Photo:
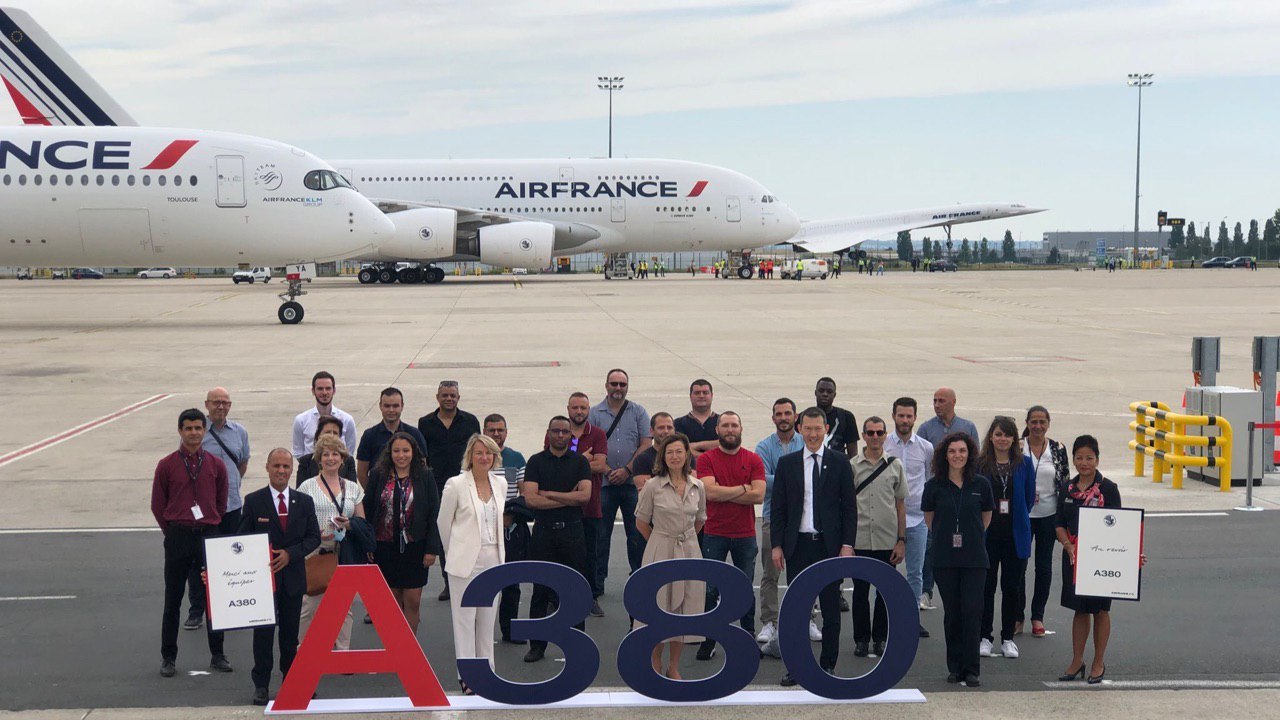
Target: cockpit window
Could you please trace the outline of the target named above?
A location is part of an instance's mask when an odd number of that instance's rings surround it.
[[[765,204],[778,202],[777,196],[766,194],[761,197],[761,202]]]
[[[323,191],[341,187],[342,188],[354,189],[350,183],[341,175],[331,170],[314,170],[306,174],[304,181],[304,185],[309,189],[315,191]]]

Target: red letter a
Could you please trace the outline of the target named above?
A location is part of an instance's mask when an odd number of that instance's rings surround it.
[[[374,565],[338,566],[272,708],[276,711],[306,710],[322,675],[348,673],[396,673],[414,707],[448,707],[450,703],[378,567]],[[332,649],[346,615],[357,594],[362,598],[384,649],[336,651]]]

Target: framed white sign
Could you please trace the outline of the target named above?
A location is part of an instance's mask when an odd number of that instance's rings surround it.
[[[1141,586],[1141,557],[1143,549],[1144,510],[1134,508],[1114,508],[1080,507],[1079,512],[1079,529],[1076,553],[1075,575],[1076,595],[1134,601],[1140,600]]]
[[[274,589],[273,575],[270,566],[270,547],[267,533],[205,538],[205,545],[210,629],[218,631],[262,626],[275,624]]]

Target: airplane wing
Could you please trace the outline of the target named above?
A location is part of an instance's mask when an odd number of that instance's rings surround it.
[[[862,243],[871,240],[893,239],[901,231],[936,225],[936,222],[924,220],[915,223],[891,220],[869,221],[864,218],[850,218],[818,221],[802,221],[800,231],[789,241],[808,251],[815,253],[833,253],[856,247]]]

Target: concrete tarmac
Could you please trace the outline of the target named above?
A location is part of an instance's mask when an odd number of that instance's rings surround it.
[[[9,412],[0,414],[0,490],[13,501],[0,504],[1,554],[8,559],[0,598],[74,595],[76,599],[0,601],[0,708],[14,710],[204,706],[203,717],[223,717],[216,708],[248,701],[251,655],[244,632],[227,640],[235,674],[158,678],[160,544],[155,532],[106,533],[91,529],[151,527],[148,499],[154,462],[176,446],[176,415],[184,407],[201,407],[206,389],[226,385],[255,448],[244,491],[265,485],[265,452],[288,442],[292,416],[310,406],[310,374],[325,368],[338,376],[337,403],[365,428],[377,421],[377,391],[390,384],[404,389],[410,422],[433,408],[436,382],[459,380],[464,410],[507,415],[512,446],[529,454],[573,390],[601,399],[606,370],[625,366],[632,376],[631,398],[652,411],[686,412],[688,381],[703,376],[715,383],[715,409],[741,412],[749,444],[770,433],[769,406],[779,395],[810,403],[814,379],[829,374],[840,384],[837,403],[859,416],[888,415],[893,398],[912,394],[928,418],[931,391],[942,384],[957,388],[960,414],[984,427],[995,413],[1022,417],[1029,404],[1046,404],[1054,414],[1051,436],[1066,442],[1087,431],[1103,442],[1102,472],[1119,482],[1127,504],[1156,512],[1229,512],[1244,496],[1190,481],[1182,492],[1132,477],[1128,402],[1156,397],[1176,407],[1189,376],[1190,336],[1223,337],[1223,384],[1249,385],[1251,337],[1277,333],[1271,302],[1276,269],[1258,271],[1195,271],[898,273],[804,282],[718,280],[675,275],[644,281],[605,281],[596,276],[449,279],[441,286],[358,286],[353,279],[318,280],[309,287],[304,324],[285,328],[275,320],[277,285],[234,286],[227,280],[0,281],[0,368]],[[1280,534],[1272,511],[1257,516],[1153,517],[1148,522],[1148,567],[1141,604],[1118,604],[1108,677],[1152,683],[1280,682],[1269,602],[1276,594],[1273,551]],[[1045,690],[1070,658],[1066,631],[1042,640],[1021,637],[1022,659],[985,661],[983,690],[957,694],[942,682],[941,610],[921,615],[936,637],[926,641],[903,687],[920,687],[932,700],[925,708],[880,709],[888,716],[930,717],[941,708],[999,716],[1006,696],[1034,715],[1070,710],[1075,692]],[[452,658],[447,608],[434,600],[440,577],[433,571],[420,637],[443,681]],[[1166,705],[1170,692],[1132,688],[1151,703],[1134,709],[1112,692],[1099,716],[1190,714],[1193,705]],[[613,648],[626,626],[616,586],[604,600],[608,618],[588,623],[601,648]],[[324,694],[399,694],[393,678],[326,679]],[[519,662],[520,648],[500,647],[499,670],[529,681],[555,673],[550,660],[533,669]],[[179,672],[206,669],[203,633],[183,633]],[[1206,716],[1230,716],[1234,693],[1181,691],[1178,700],[1205,697]],[[1280,508],[1276,481],[1255,492],[1255,504]],[[1051,628],[1067,631],[1055,584],[1048,619]],[[770,686],[782,672],[777,660],[764,660],[757,682]],[[1237,690],[1256,697],[1263,714],[1276,706],[1268,690]],[[715,671],[719,663],[696,663],[688,653],[688,678]],[[617,686],[616,671],[606,659],[597,686]],[[845,647],[840,672],[861,670]],[[626,574],[616,540],[613,578]],[[844,708],[796,711],[817,717]],[[71,529],[66,535],[15,531]]]

